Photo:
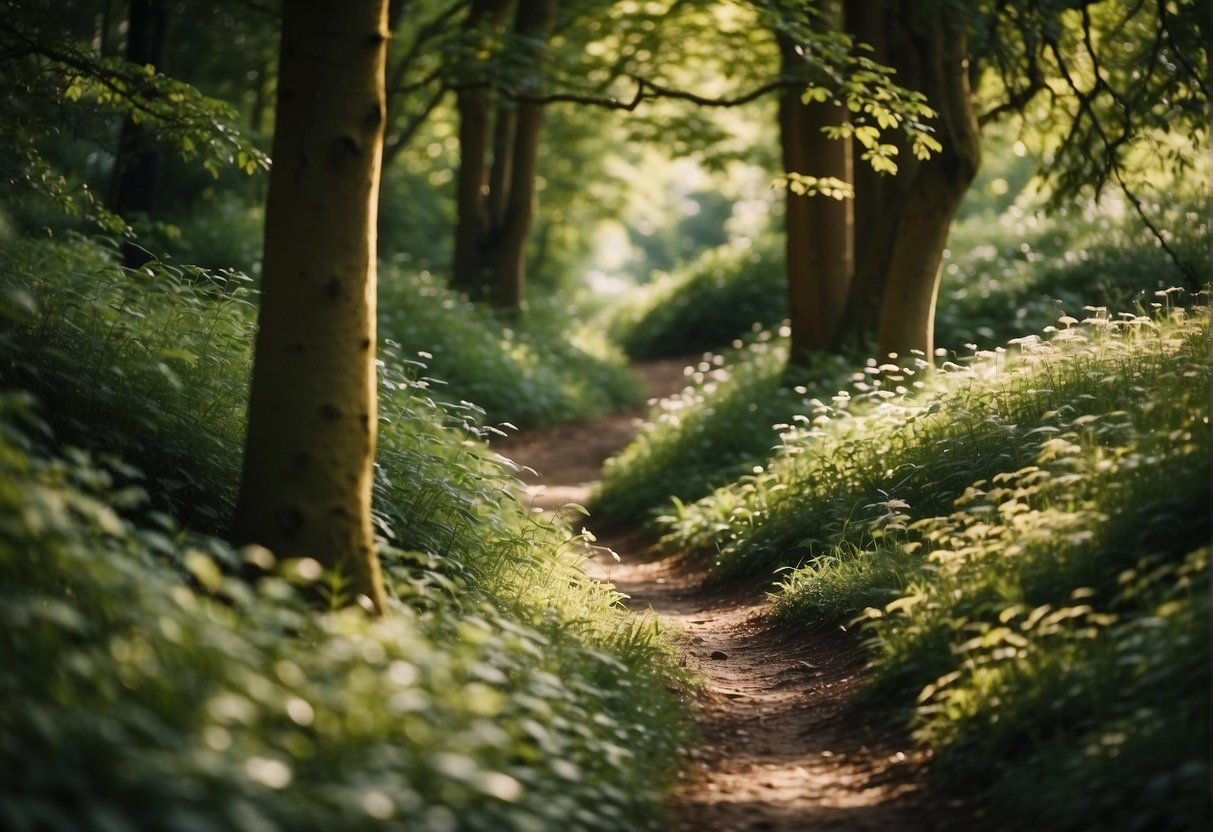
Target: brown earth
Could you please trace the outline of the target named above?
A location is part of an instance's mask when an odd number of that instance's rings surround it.
[[[789,635],[769,626],[769,601],[761,587],[704,588],[701,569],[679,557],[656,558],[636,535],[615,534],[603,542],[620,555],[620,563],[602,555],[590,564],[591,572],[622,591],[634,611],[651,610],[668,626],[684,635],[681,662],[703,681],[693,704],[701,734],[701,744],[687,751],[688,765],[670,803],[679,830],[710,832],[714,830],[927,830],[941,827],[938,803],[928,811],[922,787],[925,754],[900,732],[876,724],[853,704],[865,674],[865,660],[854,634],[837,630]],[[526,501],[550,511],[570,502],[585,505],[604,459],[627,443],[644,411],[636,411],[585,424],[520,434],[498,444],[497,451],[538,473],[526,475]],[[682,386],[682,359],[639,363],[637,367],[654,398],[676,392]]]

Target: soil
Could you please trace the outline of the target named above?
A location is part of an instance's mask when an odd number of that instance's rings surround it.
[[[637,534],[616,533],[601,541],[620,555],[620,562],[601,556],[590,564],[590,572],[622,591],[634,611],[651,610],[684,639],[680,661],[701,681],[693,704],[700,730],[701,744],[687,750],[688,764],[670,802],[677,829],[698,832],[717,830],[924,830],[940,827],[938,805],[928,812],[922,785],[926,757],[903,733],[877,724],[853,703],[864,679],[865,659],[854,634],[837,630],[790,634],[769,626],[770,601],[762,587],[705,588],[701,569],[682,557],[655,558]],[[585,505],[605,459],[625,444],[645,412],[640,410],[589,423],[519,434],[496,446],[500,453],[528,467],[526,502],[549,511],[571,502]],[[672,359],[637,364],[652,397],[666,396],[682,387],[684,360]]]

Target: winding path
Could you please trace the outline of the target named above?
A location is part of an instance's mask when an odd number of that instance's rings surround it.
[[[886,727],[874,726],[852,706],[864,672],[864,660],[853,635],[839,631],[792,635],[773,630],[766,624],[770,603],[761,589],[704,590],[697,568],[677,557],[655,559],[633,535],[617,535],[602,541],[621,556],[619,564],[605,557],[591,566],[596,576],[615,585],[635,610],[652,609],[668,626],[685,635],[681,661],[704,681],[694,705],[701,732],[702,744],[687,750],[688,765],[670,803],[678,829],[698,832],[748,830],[900,830],[906,832],[939,828],[939,806],[927,811],[921,786],[924,757],[905,736]],[[520,434],[498,444],[499,452],[538,473],[526,475],[528,503],[550,510],[572,502],[584,505],[604,459],[627,443],[644,412],[636,411],[585,424]],[[638,363],[652,398],[676,392],[684,382],[681,359]]]

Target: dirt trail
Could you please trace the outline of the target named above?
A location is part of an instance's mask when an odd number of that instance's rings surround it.
[[[695,705],[704,743],[689,751],[689,767],[671,800],[678,830],[706,832],[713,830],[922,830],[935,828],[922,808],[919,773],[925,761],[905,737],[870,725],[849,706],[862,680],[864,662],[853,636],[838,631],[788,637],[767,626],[768,602],[761,589],[706,592],[694,567],[675,558],[655,559],[630,536],[615,536],[604,542],[621,555],[620,563],[605,558],[593,565],[599,577],[616,585],[636,611],[649,609],[686,637],[682,661],[705,681]],[[501,453],[539,473],[527,476],[529,503],[549,510],[573,501],[584,505],[604,459],[627,442],[642,411],[584,424],[521,434],[496,446]],[[683,360],[644,362],[637,367],[653,396],[667,395],[681,387]]]

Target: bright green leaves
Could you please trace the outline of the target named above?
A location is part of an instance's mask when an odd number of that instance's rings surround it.
[[[126,118],[146,129],[159,145],[187,161],[197,161],[213,178],[232,165],[249,174],[269,168],[269,158],[254,143],[232,129],[238,117],[232,105],[204,95],[191,85],[156,72],[152,65],[137,65],[115,57],[101,56],[88,44],[59,33],[59,27],[47,25],[32,8],[0,28],[0,93],[0,114],[8,124],[0,133],[0,146],[21,165],[17,174],[6,177],[7,181],[50,197],[68,213],[88,213],[108,230],[121,230],[112,219],[96,208],[89,193],[68,187],[45,175],[50,166],[43,156],[43,143],[60,132],[65,121],[74,129],[104,142],[112,140],[114,118]]]
[[[943,149],[927,122],[937,116],[921,93],[898,86],[893,81],[894,70],[861,55],[845,57],[843,68],[835,72],[833,85],[810,84],[800,95],[803,104],[825,104],[832,101],[844,107],[849,115],[846,121],[823,128],[823,132],[833,140],[854,140],[864,149],[859,158],[878,173],[892,175],[898,172],[899,141],[908,143],[916,160],[925,160]],[[787,183],[795,193],[822,193],[841,199],[836,188],[821,189],[814,184],[799,184],[808,191],[799,191],[789,176]],[[849,39],[837,35],[841,44],[849,44]]]
[[[789,173],[775,181],[776,185],[785,184],[792,193],[803,196],[813,196],[820,195],[840,201],[854,197],[854,189],[851,184],[835,177],[819,177],[795,173]]]

